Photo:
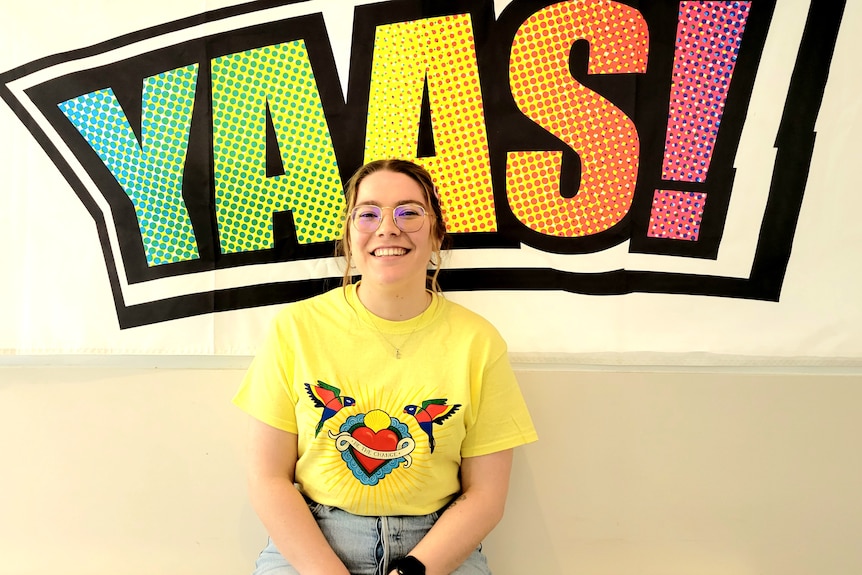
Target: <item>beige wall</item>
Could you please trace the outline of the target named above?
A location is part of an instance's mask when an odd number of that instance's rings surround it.
[[[507,516],[485,545],[497,575],[550,573],[596,575],[813,575],[857,575],[862,572],[862,375],[759,374],[735,372],[520,370],[522,385],[540,432],[541,442],[518,450]],[[0,366],[0,574],[231,575],[248,572],[265,536],[246,500],[242,466],[244,417],[228,403],[243,370]]]

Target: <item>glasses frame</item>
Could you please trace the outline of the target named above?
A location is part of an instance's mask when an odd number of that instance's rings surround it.
[[[412,233],[417,232],[423,228],[425,219],[428,215],[428,211],[423,205],[416,202],[409,202],[392,207],[390,206],[379,206],[375,204],[365,204],[353,207],[349,215],[349,220],[357,231],[363,233],[374,233],[379,229],[385,219],[384,210],[391,210],[392,218],[394,224],[401,232],[408,233]],[[419,226],[414,229],[404,229],[400,223],[397,213],[398,210],[407,207],[414,208],[418,211],[421,211],[421,220]],[[379,211],[379,218],[376,226],[372,229],[362,229],[358,223],[356,215],[358,211],[370,209]]]

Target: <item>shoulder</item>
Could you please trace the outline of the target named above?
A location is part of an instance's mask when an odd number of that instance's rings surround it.
[[[444,312],[451,326],[457,326],[457,330],[477,343],[482,343],[499,353],[506,352],[506,343],[499,331],[488,319],[474,311],[460,304],[444,298]]]
[[[467,323],[476,329],[497,333],[499,332],[494,325],[482,315],[464,306],[449,299],[444,296],[439,296],[443,298],[446,313],[459,320]]]
[[[350,309],[346,296],[344,288],[338,287],[320,294],[284,305],[276,314],[273,321],[276,328],[298,323],[302,323],[311,318],[318,322],[327,317],[334,316],[345,313]]]

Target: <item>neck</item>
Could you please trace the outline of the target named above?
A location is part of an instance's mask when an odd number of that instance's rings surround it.
[[[397,288],[383,289],[363,281],[357,288],[357,296],[367,310],[376,316],[387,320],[398,321],[410,319],[419,315],[430,305],[431,297],[423,285],[412,289],[401,289]]]

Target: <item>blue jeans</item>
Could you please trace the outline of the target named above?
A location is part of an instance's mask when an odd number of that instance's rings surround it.
[[[390,562],[407,555],[430,529],[439,517],[439,512],[423,516],[399,516],[371,517],[354,515],[335,507],[309,502],[310,509],[328,542],[352,575],[386,575],[391,571]],[[297,571],[285,560],[270,539],[256,561],[255,575],[298,575]],[[452,575],[492,575],[480,545]]]

